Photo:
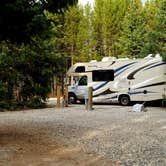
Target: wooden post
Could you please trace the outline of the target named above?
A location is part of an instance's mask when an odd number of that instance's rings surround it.
[[[68,107],[68,85],[65,85],[65,107]]]
[[[93,89],[94,88],[90,87],[88,89],[88,111],[91,111],[92,109],[92,99],[93,93]]]
[[[56,87],[57,81],[57,79],[54,75],[53,80],[53,90],[52,97],[55,97],[56,95],[56,91],[57,85]]]
[[[61,86],[59,85],[57,85],[57,105],[55,105],[59,108],[60,107],[60,103],[61,91]]]

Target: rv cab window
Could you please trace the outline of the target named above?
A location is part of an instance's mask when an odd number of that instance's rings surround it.
[[[114,79],[114,70],[95,70],[97,71],[92,71],[92,77],[93,81],[113,81]]]
[[[76,73],[80,73],[85,72],[85,66],[78,66],[75,70]]]
[[[79,86],[87,86],[87,76],[82,76],[84,77],[81,77],[78,83]]]

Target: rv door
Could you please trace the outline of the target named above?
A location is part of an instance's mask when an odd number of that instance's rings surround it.
[[[84,99],[86,88],[87,90],[87,76],[82,76],[79,80],[76,86],[75,92],[78,99]]]

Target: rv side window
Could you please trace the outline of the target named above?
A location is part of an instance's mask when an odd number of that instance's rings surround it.
[[[92,71],[92,77],[93,81],[113,81],[114,79],[114,70],[95,70],[97,71]]]
[[[77,73],[85,72],[85,66],[78,66],[75,70],[76,74]]]
[[[81,77],[81,79],[79,81],[78,85],[81,86],[87,86],[87,76],[85,76]]]

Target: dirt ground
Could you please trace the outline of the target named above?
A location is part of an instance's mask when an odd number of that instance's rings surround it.
[[[0,166],[65,166],[63,165],[72,166],[78,165],[85,166],[91,166],[97,165],[95,166],[108,165],[118,165],[118,162],[113,162],[98,155],[93,153],[83,153],[79,147],[71,148],[63,145],[54,141],[50,141],[47,137],[43,137],[43,133],[41,136],[41,133],[36,133],[35,135],[31,135],[26,133],[18,133],[15,131],[10,130],[10,131],[6,132],[1,130],[0,137]]]
[[[165,152],[160,144],[164,137],[163,131],[165,130],[165,112],[163,109],[156,111],[155,108],[149,109],[152,112],[142,113],[131,113],[125,110],[127,109],[131,109],[131,107],[122,108],[117,106],[96,106],[95,111],[91,112],[84,111],[84,106],[77,105],[70,108],[59,110],[50,109],[9,112],[0,113],[0,166],[77,166],[116,166],[123,165],[122,160],[133,159],[135,163],[137,162],[136,158],[144,156],[147,163],[151,160],[146,157],[139,147],[142,146],[142,150],[148,151],[147,155],[159,156],[160,151],[164,157]],[[131,152],[136,155],[131,156],[130,147],[133,146],[138,151],[133,151]],[[149,136],[154,138],[148,143],[144,144]],[[84,145],[94,150],[84,151]],[[133,140],[132,137],[139,140],[137,144],[133,144]],[[124,152],[119,155],[119,149],[122,149],[123,146]],[[147,124],[147,119],[154,119],[152,124],[149,120]],[[98,153],[95,149],[98,148],[100,153]],[[162,163],[164,163],[165,159],[161,159]],[[161,131],[157,134],[155,134],[156,131]],[[138,129],[137,134],[134,132]],[[151,151],[154,149],[158,152]],[[104,155],[100,154],[105,151]],[[127,128],[123,128],[125,124]],[[161,138],[157,137],[161,134]],[[79,144],[74,142],[82,142]]]

